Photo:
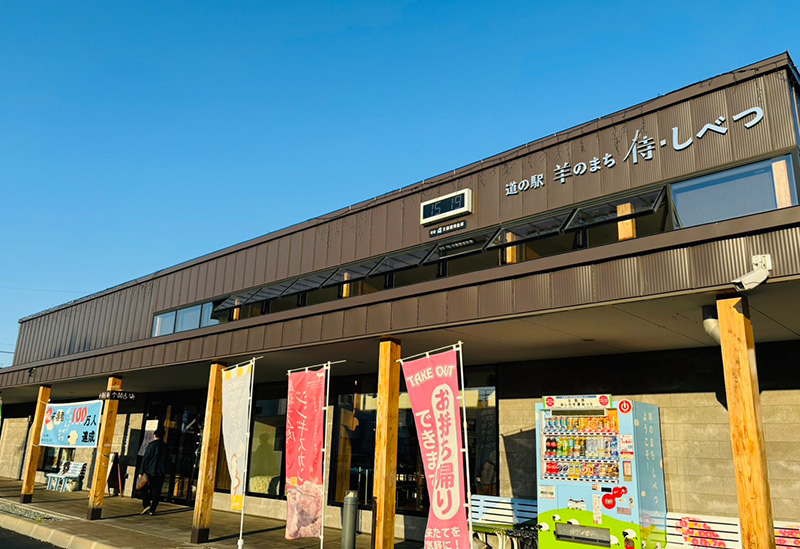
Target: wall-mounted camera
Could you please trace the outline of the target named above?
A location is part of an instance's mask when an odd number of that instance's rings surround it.
[[[737,278],[732,281],[735,289],[740,292],[752,290],[767,280],[773,267],[771,257],[768,253],[763,255],[756,255],[752,256],[752,260],[753,270],[740,277]]]

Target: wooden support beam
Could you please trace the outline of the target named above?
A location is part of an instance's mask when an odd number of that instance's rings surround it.
[[[743,547],[750,549],[766,549],[775,547],[772,505],[767,465],[753,334],[747,298],[741,295],[718,297],[717,302],[721,345],[737,490]]]
[[[206,543],[209,539],[212,507],[216,477],[220,438],[222,415],[222,372],[226,365],[219,363],[213,363],[210,369],[207,399],[202,439],[202,447],[198,475],[198,483],[195,502],[191,535],[191,543],[196,544]]]
[[[101,518],[102,513],[109,461],[116,423],[116,419],[119,402],[115,400],[106,400],[104,403],[99,437],[91,486],[87,516],[87,520],[96,520]],[[117,377],[108,377],[107,391],[119,391],[122,387],[122,380]]]
[[[786,160],[781,160],[773,163],[772,168],[777,208],[792,207],[791,189],[788,174],[788,169]]]
[[[399,401],[399,393],[401,365],[399,361],[401,352],[400,341],[389,338],[383,338],[380,343],[378,383],[378,401],[377,405],[374,477],[374,496],[375,530],[373,534],[376,549],[392,549],[394,545],[394,528],[396,492]]]
[[[36,469],[39,461],[40,448],[39,444],[43,425],[46,408],[50,398],[51,390],[50,385],[41,385],[39,389],[36,408],[33,423],[29,434],[22,476],[23,481],[20,499],[20,503],[30,503],[32,499]]]
[[[635,219],[630,219],[618,222],[618,240],[621,241],[634,238],[636,237],[636,230]],[[626,216],[632,214],[634,210],[632,203],[625,203],[617,206],[617,216],[620,217]]]

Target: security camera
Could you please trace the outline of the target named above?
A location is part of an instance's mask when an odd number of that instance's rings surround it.
[[[740,292],[752,290],[767,280],[772,269],[772,264],[771,255],[757,255],[752,257],[753,270],[740,277],[733,280],[732,283],[735,289]]]

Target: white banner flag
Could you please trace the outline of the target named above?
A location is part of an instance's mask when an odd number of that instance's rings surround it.
[[[223,372],[222,395],[222,428],[226,457],[231,480],[231,510],[242,510],[245,484],[248,430],[249,426],[249,410],[254,360],[246,364],[228,369]]]

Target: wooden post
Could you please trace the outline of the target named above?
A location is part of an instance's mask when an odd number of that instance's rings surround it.
[[[767,465],[753,334],[747,297],[740,295],[718,297],[717,303],[723,364],[735,471],[743,547],[750,549],[766,549],[775,547],[773,516]]]
[[[191,543],[195,544],[206,543],[209,539],[212,505],[216,476],[222,417],[222,373],[225,364],[213,363],[210,369],[208,392],[202,440],[202,446],[198,477],[198,483],[195,502],[191,535]]]
[[[376,428],[374,478],[374,496],[375,530],[373,534],[376,549],[392,549],[394,545],[394,527],[396,496],[399,394],[401,364],[399,363],[401,349],[399,340],[384,337],[380,343],[377,414],[376,415]]]
[[[96,520],[101,518],[111,447],[114,435],[118,406],[119,402],[115,400],[106,400],[104,403],[98,443],[92,480],[92,484],[89,497],[89,505],[87,513],[87,520]],[[122,380],[117,377],[108,377],[107,391],[119,391],[122,387]]]
[[[630,219],[618,222],[618,240],[620,241],[635,238],[636,236],[636,228],[634,219]],[[617,216],[620,217],[632,214],[634,210],[632,203],[625,203],[617,206]]]
[[[37,403],[33,423],[31,427],[31,431],[29,435],[22,476],[23,481],[20,502],[23,503],[30,503],[32,499],[36,469],[39,461],[40,448],[39,444],[43,425],[46,408],[50,398],[51,390],[50,385],[42,385],[39,389]]]

